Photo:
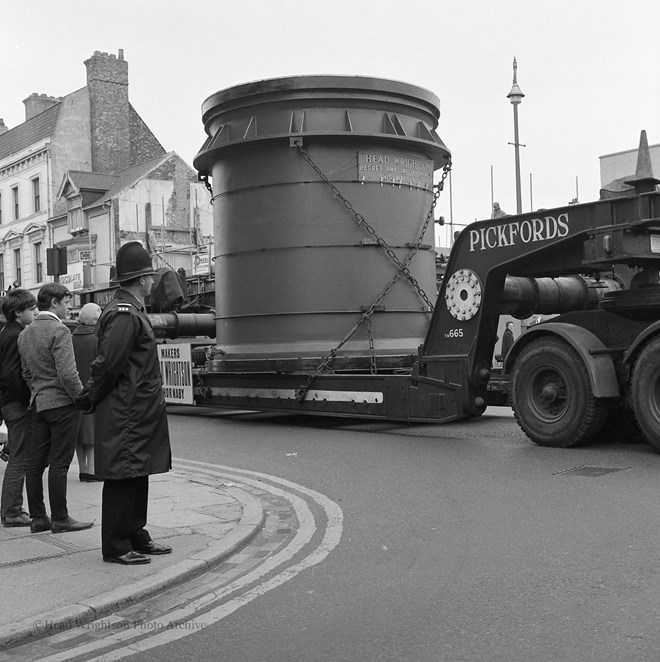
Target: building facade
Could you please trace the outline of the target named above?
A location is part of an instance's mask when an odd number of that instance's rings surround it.
[[[195,171],[173,152],[167,152],[130,103],[128,93],[128,64],[121,49],[118,55],[96,52],[86,62],[86,86],[60,98],[34,93],[25,99],[25,122],[10,129],[0,119],[0,291],[16,283],[35,292],[45,282],[54,278],[46,274],[46,248],[66,248],[68,259],[67,273],[57,277],[73,291],[107,286],[117,250],[124,242],[138,238],[154,254],[159,265],[193,270],[196,255],[206,252],[212,230],[209,195],[197,180]]]

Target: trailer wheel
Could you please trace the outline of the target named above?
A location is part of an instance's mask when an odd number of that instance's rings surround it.
[[[597,436],[604,424],[607,414],[607,402],[593,395],[588,371],[578,352],[568,343],[559,337],[545,336],[529,343],[521,352],[516,361],[513,372],[512,404],[515,416],[522,430],[537,444],[543,446],[567,448],[587,443]]]
[[[660,336],[649,341],[640,353],[635,363],[632,378],[632,400],[635,417],[646,438],[658,449],[660,449]]]

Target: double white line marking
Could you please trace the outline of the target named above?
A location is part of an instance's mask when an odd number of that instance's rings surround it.
[[[149,621],[140,629],[122,629],[106,637],[48,657],[40,658],[44,662],[59,662],[123,644],[127,644],[93,659],[103,662],[112,662],[168,643],[190,635],[218,622],[258,597],[288,581],[306,569],[323,561],[340,541],[343,528],[343,513],[337,504],[322,494],[287,480],[266,474],[214,464],[189,460],[177,459],[176,464],[178,468],[203,475],[250,485],[269,492],[288,501],[296,513],[299,525],[294,537],[286,547],[269,557],[264,562],[221,589],[204,595],[181,608]],[[202,614],[195,616],[197,612],[234,594],[272,572],[279,566],[289,561],[309,543],[317,529],[313,514],[305,500],[293,492],[301,494],[316,503],[323,510],[327,520],[321,543],[301,560],[268,579]],[[183,622],[195,618],[195,628],[172,627],[172,623]],[[147,626],[154,634],[136,641],[131,641],[144,636]],[[72,638],[78,634],[71,632]]]

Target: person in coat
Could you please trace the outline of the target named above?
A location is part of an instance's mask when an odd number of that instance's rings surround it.
[[[2,525],[6,527],[17,527],[30,526],[31,520],[28,514],[23,509],[23,491],[25,480],[27,461],[27,447],[30,434],[30,420],[28,409],[30,402],[30,391],[22,376],[21,358],[18,349],[18,337],[22,330],[33,321],[38,303],[33,294],[26,290],[15,287],[3,300],[2,311],[7,322],[0,334],[0,412],[7,426],[9,455],[2,486],[0,513]]]
[[[47,283],[41,287],[37,296],[38,313],[31,324],[25,327],[18,337],[18,348],[21,356],[22,374],[31,391],[31,432],[28,444],[26,488],[31,519],[30,531],[36,533],[50,529],[51,533],[59,533],[82,530],[93,526],[93,522],[80,522],[69,516],[67,505],[67,475],[74,453],[81,415],[74,406],[74,399],[80,395],[83,387],[76,369],[71,334],[62,321],[68,317],[71,294],[66,287],[58,283]],[[52,517],[47,517],[44,500],[43,473],[48,466],[48,492]]]
[[[492,210],[491,219],[496,219],[506,217],[509,215],[501,209],[499,202],[494,202],[492,205]]]
[[[144,301],[153,286],[155,272],[148,252],[137,242],[129,242],[119,249],[116,261],[116,275],[112,280],[121,286],[114,298],[104,309],[97,323],[97,355],[91,366],[91,375],[77,405],[87,411],[95,411],[95,475],[104,481],[102,496],[102,553],[104,562],[132,565],[151,562],[149,555],[171,553],[171,547],[153,542],[146,528],[147,517],[149,476],[171,470],[171,454],[167,418],[155,337],[145,310]]]
[[[512,346],[514,342],[513,326],[513,322],[507,322],[505,330],[503,334],[502,342],[501,347],[501,355],[503,361],[505,359]]]
[[[72,338],[77,370],[84,385],[90,377],[90,367],[96,355],[96,348],[97,340],[94,332],[94,328],[101,313],[101,307],[94,303],[87,303],[81,308],[78,319],[79,324],[72,333]],[[94,413],[89,413],[82,416],[76,444],[76,451],[79,467],[79,480],[83,482],[92,482],[97,480],[94,474]]]

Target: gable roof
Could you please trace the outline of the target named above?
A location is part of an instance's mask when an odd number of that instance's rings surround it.
[[[85,190],[106,191],[111,188],[118,178],[118,176],[113,174],[79,171],[69,171],[71,181],[76,188],[80,190]]]
[[[61,198],[69,184],[78,194],[81,190],[92,191],[105,192],[109,190],[118,178],[118,176],[113,174],[82,171],[68,170],[65,174],[61,185],[57,195],[58,199]]]
[[[151,171],[173,156],[175,152],[170,152],[156,158],[141,164],[124,169],[115,173],[115,182],[109,190],[97,200],[83,208],[86,210],[99,206],[118,195],[123,190],[133,185],[138,181],[143,178]]]
[[[0,135],[0,159],[3,159],[10,155],[18,152],[37,142],[41,141],[53,135],[62,105],[61,101],[19,125]]]

